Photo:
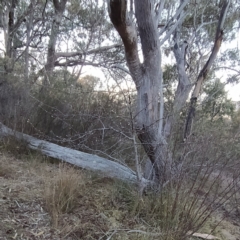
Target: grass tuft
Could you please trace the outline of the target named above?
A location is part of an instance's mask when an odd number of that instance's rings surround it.
[[[70,213],[74,209],[77,204],[78,198],[82,191],[84,187],[84,182],[83,177],[80,173],[80,171],[68,166],[64,165],[60,165],[59,170],[57,174],[54,178],[45,180],[44,196],[46,208],[51,216],[52,220],[54,226],[57,227],[59,216],[64,213]]]

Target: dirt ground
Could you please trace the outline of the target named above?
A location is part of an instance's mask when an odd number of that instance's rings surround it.
[[[64,239],[70,240],[75,239],[160,239],[147,237],[143,238],[140,235],[148,229],[144,224],[133,217],[128,219],[124,208],[117,207],[112,198],[112,190],[115,184],[113,180],[105,178],[100,178],[80,170],[78,171],[83,176],[82,192],[78,197],[79,201],[73,212],[56,216],[54,222],[51,215],[46,209],[46,204],[44,200],[44,187],[47,179],[52,179],[58,173],[59,169],[58,164],[53,164],[44,161],[40,158],[28,159],[28,157],[17,158],[9,154],[4,153],[0,153],[0,240],[17,239],[21,240],[36,239],[47,239],[51,240]],[[215,219],[209,226],[215,221],[219,224],[217,230],[219,239],[234,240],[240,240],[240,216],[238,211],[228,212],[225,208],[218,212],[220,213],[215,215]],[[132,229],[138,229],[140,236],[135,236],[130,234]],[[121,235],[116,233],[121,231]],[[222,215],[225,215],[223,220]]]
[[[36,162],[40,159],[33,161],[20,160],[13,157],[2,154],[0,156],[0,239],[49,239],[53,240],[58,239],[97,239],[106,232],[108,223],[104,217],[98,214],[99,210],[96,201],[105,196],[103,192],[107,190],[101,186],[104,182],[98,184],[98,188],[93,193],[91,189],[87,192],[91,195],[79,196],[79,203],[74,213],[62,214],[54,223],[49,213],[47,212],[43,196],[44,192],[44,187],[47,178],[52,179],[58,172],[58,165],[41,162]],[[95,185],[93,182],[90,187]]]

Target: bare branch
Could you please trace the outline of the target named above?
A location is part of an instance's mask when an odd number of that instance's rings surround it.
[[[157,21],[160,21],[161,14],[163,10],[165,3],[166,0],[163,0],[159,2],[158,5],[159,5],[157,10],[156,13]]]
[[[208,73],[214,62],[220,49],[223,38],[223,30],[222,28],[225,21],[228,10],[230,4],[230,0],[224,0],[220,15],[216,32],[215,40],[213,48],[208,60],[204,66],[203,67],[198,76],[192,95],[187,117],[186,122],[184,134],[184,138],[185,140],[190,133],[192,126],[193,119],[195,114],[195,109],[197,101],[202,85],[207,77]]]
[[[97,63],[89,62],[82,60],[70,60],[70,59],[63,62],[57,61],[54,62],[54,64],[55,68],[57,66],[61,67],[72,66],[83,65],[81,66],[86,65],[93,66],[97,67],[104,66],[104,63],[100,64],[102,63]]]
[[[72,57],[86,55],[94,54],[99,53],[110,50],[114,48],[122,47],[121,46],[121,44],[112,44],[114,45],[100,47],[95,49],[87,50],[89,51],[73,52],[59,52],[55,54],[55,59],[58,59],[60,57]]]
[[[110,67],[112,68],[116,68],[121,70],[130,75],[130,72],[127,70],[129,69],[127,69],[123,66],[119,64],[115,64]]]
[[[16,22],[12,28],[12,32],[9,34],[11,34],[16,31],[25,20],[26,16],[30,14],[28,13],[30,13],[32,9],[32,5],[35,4],[35,1],[31,1],[31,2],[24,13],[18,18]]]
[[[183,11],[186,5],[188,4],[189,0],[186,0],[181,3],[180,4],[175,14],[165,25],[165,26],[159,34],[160,37],[167,29],[168,31],[163,39],[160,41],[160,45],[164,44],[164,43],[168,38],[169,40],[170,35],[175,31],[179,24],[182,24],[183,21],[186,16],[186,14],[183,14]],[[177,20],[173,25],[173,21],[176,19]],[[171,25],[171,28],[168,30],[168,29]]]
[[[166,40],[169,39],[170,35],[174,32],[179,24],[184,20],[185,16],[183,14],[174,24],[166,34],[164,38],[160,41],[160,45],[163,45]],[[163,32],[166,30],[162,31]]]
[[[230,1],[224,1],[219,20],[215,38],[215,42],[211,53],[208,60],[199,74],[197,80],[192,96],[192,98],[197,98],[199,94],[200,90],[202,84],[206,78],[208,73],[216,58],[222,43],[224,33],[222,27],[224,23],[226,16],[230,3]]]

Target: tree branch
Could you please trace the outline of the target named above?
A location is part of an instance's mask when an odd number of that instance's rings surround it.
[[[179,1],[181,2],[175,14],[165,26],[159,34],[161,36],[167,29],[168,31],[163,39],[160,41],[160,45],[164,44],[164,43],[168,38],[169,40],[170,35],[175,31],[179,24],[182,24],[183,21],[186,16],[185,14],[182,14],[185,7],[188,4],[189,0],[184,0],[186,1]],[[168,29],[171,24],[172,23],[173,23],[174,19],[176,19],[178,20],[174,23],[169,30]]]
[[[141,1],[135,0],[136,15],[138,26],[139,33],[141,41],[142,46],[142,50],[144,58],[144,65],[149,68],[151,68],[154,66],[158,65],[159,68],[160,66],[161,57],[160,55],[159,44],[158,33],[157,22],[155,16],[155,12],[151,0],[147,0]]]
[[[111,20],[114,26],[118,32],[123,42],[125,50],[126,60],[132,77],[136,85],[137,87],[139,83],[139,77],[142,73],[141,70],[141,66],[138,53],[137,42],[137,35],[136,28],[133,21],[128,17],[127,6],[127,1],[125,0],[108,0],[108,4],[109,14]]]
[[[177,88],[175,92],[175,96],[173,104],[173,108],[171,113],[168,117],[166,122],[164,131],[165,137],[168,137],[171,133],[172,127],[176,121],[176,119],[182,109],[186,103],[188,97],[192,86],[185,69],[186,61],[186,53],[188,46],[187,40],[180,44],[180,36],[182,25],[181,15],[184,15],[183,9],[179,16],[180,21],[178,19],[179,24],[174,32],[173,41],[174,41],[174,45],[173,50],[176,61],[176,63],[178,74],[178,83]],[[181,8],[182,4],[181,3],[179,8]],[[182,2],[182,0],[179,1]]]
[[[121,70],[130,75],[130,72],[127,70],[129,69],[127,69],[123,66],[119,64],[114,64],[110,67],[112,68],[116,68]]]
[[[198,76],[191,98],[188,115],[186,121],[185,129],[184,134],[184,138],[188,138],[187,137],[190,133],[192,126],[193,119],[195,114],[195,110],[197,101],[202,85],[204,82],[207,76],[209,71],[213,64],[216,58],[222,43],[224,31],[223,33],[223,27],[226,17],[230,3],[230,1],[229,0],[225,0],[223,4],[218,22],[218,24],[216,32],[215,40],[213,48],[208,60],[204,66],[203,67]]]
[[[98,48],[89,50],[84,52],[85,51],[77,52],[59,52],[55,54],[55,58],[56,60],[61,57],[72,57],[86,55],[94,54],[99,53],[110,50],[114,48],[122,47],[121,46],[121,44],[112,44],[114,45],[100,47]]]
[[[208,60],[200,72],[198,76],[197,80],[192,96],[192,98],[197,98],[200,92],[201,87],[203,83],[206,78],[208,73],[214,62],[220,49],[223,38],[223,34],[224,34],[222,27],[224,23],[226,16],[230,3],[230,1],[224,1],[220,16],[218,23],[215,39],[214,45],[211,53]]]
[[[26,16],[30,13],[31,10],[32,12],[32,5],[35,4],[35,1],[31,1],[31,2],[27,8],[22,15],[18,18],[16,22],[12,27],[12,32],[9,34],[13,34],[13,32],[15,32],[25,20]]]
[[[85,62],[87,61],[79,60],[70,60],[70,59],[63,62],[57,61],[54,62],[54,66],[57,67],[57,66],[60,67],[64,67],[69,66],[69,67],[73,66],[82,65],[88,65],[98,67],[102,66],[101,65],[101,63]]]
[[[157,21],[160,21],[161,14],[163,10],[165,4],[165,0],[161,0],[160,2],[159,0],[157,11],[156,9],[156,13]]]

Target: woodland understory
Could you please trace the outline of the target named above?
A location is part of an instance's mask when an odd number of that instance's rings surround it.
[[[111,184],[117,184],[120,200],[125,204],[122,208],[113,198],[111,206],[119,211],[131,213],[148,228],[140,231],[153,233],[142,239],[158,238],[161,231],[163,239],[189,239],[206,225],[216,212],[227,208],[226,213],[233,211],[239,218],[240,122],[239,102],[233,102],[225,87],[237,87],[240,75],[239,29],[240,23],[240,5],[238,1],[230,0],[199,1],[195,0],[181,0],[177,1],[165,0],[110,0],[104,1],[90,0],[34,0],[30,1],[16,0],[1,0],[0,6],[0,135],[3,152],[18,153],[17,158],[22,155],[21,148],[28,158],[31,154],[44,155],[47,160],[65,162],[82,169],[86,185],[91,181],[85,175],[97,174],[99,186],[103,186],[105,177],[108,190],[105,196],[111,198]],[[63,207],[52,214],[46,204],[50,199],[41,200],[53,224],[59,223],[54,217],[70,212]],[[119,227],[111,230],[102,238],[87,238],[85,234],[83,239],[122,239],[117,234]],[[130,215],[120,213],[122,220],[129,217],[128,231],[132,231]],[[4,179],[5,159],[0,166],[0,174]],[[214,232],[220,220],[210,228]],[[56,168],[61,170],[62,165],[57,162]],[[128,236],[125,239],[141,239]],[[105,233],[109,229],[104,225]],[[77,193],[76,202],[80,201]],[[81,196],[85,194],[85,186]]]

